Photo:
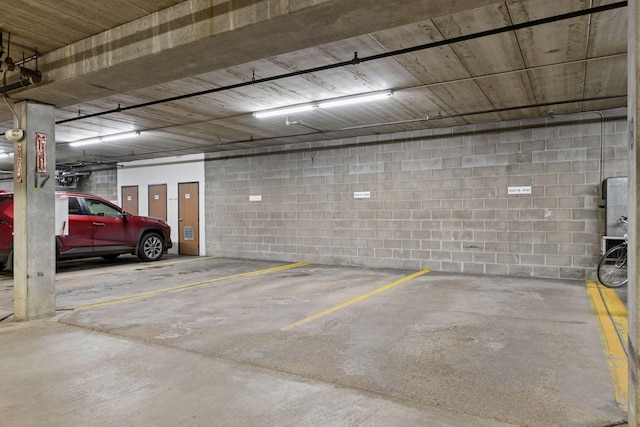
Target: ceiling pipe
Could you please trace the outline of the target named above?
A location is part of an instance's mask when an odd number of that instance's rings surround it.
[[[29,79],[21,79],[20,81],[0,87],[0,94],[11,92],[11,91],[30,86],[33,84]]]
[[[522,106],[507,107],[500,109],[494,108],[490,110],[484,110],[480,112],[474,112],[462,113],[457,116],[461,117],[479,114],[507,112],[520,109],[542,107],[567,103],[614,99],[623,98],[627,96],[626,94],[617,95],[584,99],[565,101],[558,101]],[[218,117],[214,119],[207,119],[194,121],[172,125],[143,129],[146,131],[151,131],[176,128],[205,123],[237,117],[244,115],[244,113],[234,115]],[[427,88],[454,83],[464,82],[477,79],[473,77],[465,77],[447,81],[399,88],[394,90],[394,92],[419,88]],[[426,118],[410,119],[402,121],[368,124],[355,127],[353,128],[361,128],[374,127],[415,122],[420,121],[427,121],[442,118],[442,116],[427,116]],[[494,77],[523,71],[517,70],[490,74],[479,78]],[[570,61],[562,64],[571,64],[587,62],[593,60],[597,60],[592,58],[578,61]],[[555,64],[527,68],[529,70],[538,70],[557,65]],[[596,58],[599,59],[616,57],[619,56],[626,56],[626,54],[620,54]],[[306,125],[304,126],[320,132],[323,131]],[[333,132],[331,129],[325,132]],[[285,136],[276,137],[278,138],[287,137]]]
[[[385,122],[327,130],[314,129],[309,126],[302,125],[315,131],[309,132],[293,134],[272,136],[261,138],[251,138],[240,140],[231,141],[216,145],[215,147],[228,146],[250,143],[252,144],[277,140],[281,140],[287,138],[294,138],[312,135],[326,135],[341,132],[371,128],[431,121],[465,117],[470,116],[513,111],[532,108],[539,108],[574,103],[584,101],[584,102],[622,98],[628,95],[617,95],[619,96],[600,97],[596,97],[585,99],[523,105],[515,107],[509,107],[448,115],[427,116],[420,118],[397,121]],[[130,156],[101,156],[107,162],[115,162],[124,161],[123,158],[161,154],[169,154],[175,152],[183,152],[185,148],[174,148],[170,149],[134,153]],[[203,146],[194,148],[194,153],[199,152],[203,152]],[[152,131],[157,129],[148,129],[145,131]],[[172,127],[180,127],[181,125],[169,126]],[[164,127],[160,129],[166,129],[169,127]]]
[[[6,84],[0,87],[0,94],[6,93],[14,90],[30,86],[34,84],[40,83],[42,80],[42,76],[41,72],[37,70],[33,70],[25,67],[19,67],[20,73],[20,80],[16,82],[10,84]],[[9,65],[7,70],[12,71],[14,70],[13,61],[12,63],[11,58],[8,58],[4,61]],[[5,76],[3,72],[3,81]]]
[[[5,57],[2,61],[2,75],[3,85],[0,89],[0,94],[4,94],[8,92],[29,86],[33,84],[39,84],[42,80],[42,74],[38,69],[38,53],[36,48],[34,57],[36,68],[35,70],[22,66],[27,60],[24,59],[17,64],[10,55],[10,48],[12,44],[11,39],[11,33],[8,34],[6,57],[3,42],[3,32],[0,30],[0,57]],[[6,85],[6,71],[14,72],[17,66],[19,70],[20,76],[20,80],[11,84]]]
[[[54,123],[60,124],[102,116],[181,100],[254,85],[333,69],[356,65],[366,62],[447,45],[532,27],[545,24],[608,11],[627,6],[627,0],[590,8],[554,16],[507,26],[424,44],[360,58],[356,51],[352,60],[331,64],[258,79],[253,78],[249,81],[239,83],[176,96],[124,107],[118,106],[117,108],[96,113],[60,120]]]
[[[604,186],[605,148],[605,116],[604,112],[598,110],[574,113],[567,113],[559,114],[550,109],[545,112],[551,120],[559,116],[566,116],[591,113],[600,115],[600,160],[599,164],[600,184],[600,197],[597,202],[598,206],[602,208],[606,207],[606,201],[604,197]]]

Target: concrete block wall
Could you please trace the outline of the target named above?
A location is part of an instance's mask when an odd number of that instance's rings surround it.
[[[603,177],[627,175],[627,136],[626,111],[606,111],[605,148],[600,147],[601,123],[599,114],[589,113],[545,119],[424,130],[349,140],[330,141],[211,154],[206,163],[206,218],[207,254],[235,257],[290,261],[304,260],[328,264],[411,269],[429,268],[437,271],[576,279],[592,279],[600,254],[600,242],[604,227],[604,210],[599,208],[601,151],[605,151]],[[531,187],[531,194],[508,194],[508,187]],[[354,198],[356,192],[369,192],[371,198]]]
[[[113,202],[118,202],[117,168],[113,168],[92,170],[90,175],[80,177],[76,188],[63,190],[69,192],[74,192],[90,194],[98,196]]]
[[[1,180],[0,183],[0,190],[8,191],[9,192],[13,192],[14,190],[14,183],[13,179],[9,179],[11,180]]]
[[[92,171],[91,175],[80,177],[76,188],[56,187],[56,191],[85,193],[90,194],[97,195],[111,201],[117,201],[117,172],[115,168],[112,169]],[[0,190],[13,192],[14,187],[13,179],[0,181]]]

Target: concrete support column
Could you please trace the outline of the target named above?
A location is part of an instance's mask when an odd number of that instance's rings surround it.
[[[55,309],[55,258],[56,250],[54,232],[55,222],[55,137],[54,106],[25,101],[15,104],[14,127],[25,131],[21,140],[14,142],[14,249],[13,253],[14,279],[14,316],[17,321],[31,320],[54,315]]]

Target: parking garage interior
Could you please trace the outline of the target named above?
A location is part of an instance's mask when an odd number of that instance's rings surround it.
[[[0,273],[0,357],[9,392],[0,403],[2,417],[17,425],[298,425],[571,426],[637,425],[635,249],[630,249],[629,286],[614,290],[600,286],[595,268],[607,247],[636,236],[636,2],[555,0],[391,1],[166,1],[64,2],[40,0],[18,9],[7,4],[0,19],[3,79],[0,118],[6,137],[0,143],[0,188],[16,193],[16,266]],[[143,264],[134,255],[55,262],[53,201],[55,192],[87,193],[112,201],[131,213],[163,218],[171,227],[174,245],[160,261]]]

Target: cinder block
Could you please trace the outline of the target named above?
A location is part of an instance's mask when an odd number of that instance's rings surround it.
[[[561,279],[569,279],[584,280],[588,278],[589,271],[583,268],[561,267],[563,268],[559,268],[559,275]]]
[[[538,265],[533,267],[533,276],[537,277],[546,278],[558,278],[560,269],[558,267],[544,266],[540,266]]]
[[[509,273],[509,269],[508,265],[500,264],[485,264],[485,274],[494,275],[506,275]]]
[[[497,258],[497,254],[494,253],[484,252],[473,253],[473,259],[474,263],[481,264],[492,264],[496,263]]]
[[[521,257],[520,262],[521,264],[526,265],[536,266],[539,265],[545,265],[545,255],[537,254],[523,254]]]
[[[533,266],[525,265],[509,265],[509,275],[526,277],[530,277],[533,276]]]
[[[545,127],[526,128],[526,123],[539,123],[535,121],[514,122],[509,130],[500,131],[504,124],[448,128],[390,135],[397,142],[340,149],[341,140],[305,144],[309,147],[333,147],[329,150],[277,154],[283,147],[244,150],[250,157],[223,162],[211,161],[206,164],[206,185],[207,251],[242,257],[251,256],[266,259],[299,259],[302,253],[308,258],[341,264],[400,268],[428,266],[435,269],[496,274],[539,275],[543,277],[585,276],[593,272],[592,258],[597,258],[603,216],[596,204],[599,193],[599,132],[594,133],[577,116],[571,131],[544,120]],[[626,122],[621,124],[607,123],[607,172],[619,176],[627,175]],[[508,186],[530,186],[532,195],[507,195]],[[247,196],[259,192],[266,197],[264,203],[247,205]],[[371,191],[371,200],[353,200],[353,191]],[[377,136],[357,139],[375,143]],[[551,258],[558,258],[563,265],[552,265]],[[431,137],[420,141],[422,133]]]

